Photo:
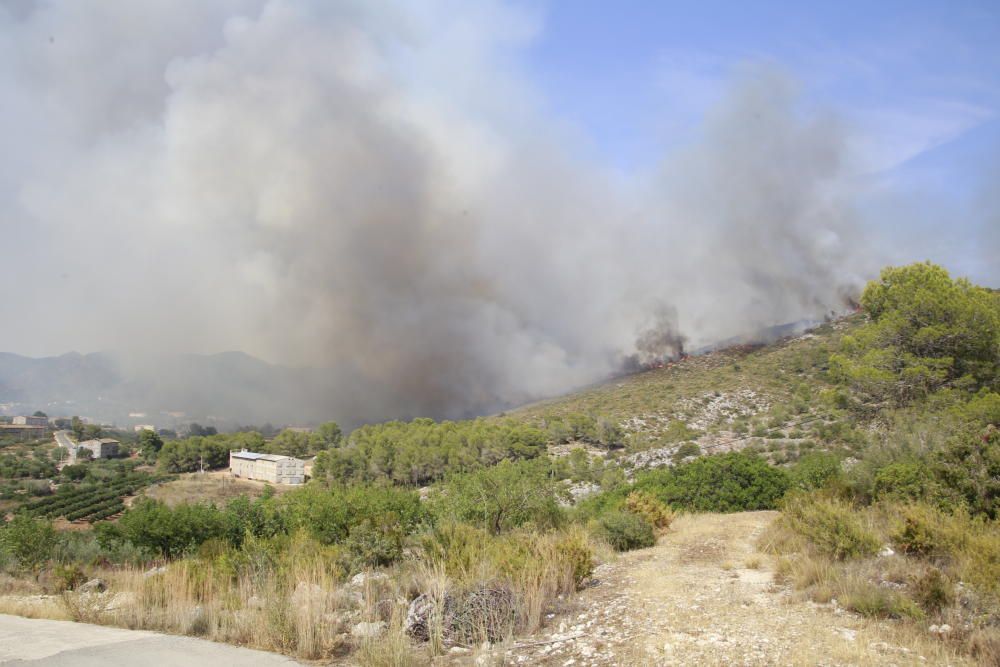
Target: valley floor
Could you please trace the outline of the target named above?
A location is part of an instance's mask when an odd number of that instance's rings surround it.
[[[958,665],[971,663],[950,653],[940,642],[908,631],[891,621],[868,621],[832,605],[819,605],[797,599],[794,594],[774,584],[771,559],[756,552],[754,540],[777,515],[773,512],[752,512],[722,515],[681,516],[656,547],[623,554],[620,560],[597,568],[594,584],[575,599],[570,610],[549,620],[546,628],[535,636],[521,639],[506,657],[507,664],[576,666],[634,665]]]

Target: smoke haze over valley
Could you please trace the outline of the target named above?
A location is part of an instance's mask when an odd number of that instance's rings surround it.
[[[266,419],[367,421],[403,416],[455,417],[491,411],[569,390],[615,373],[629,355],[650,358],[766,327],[840,310],[877,267],[898,257],[896,245],[875,240],[904,238],[905,229],[871,232],[867,211],[891,219],[894,203],[880,194],[853,151],[859,128],[808,94],[809,81],[765,58],[747,58],[726,74],[726,88],[681,140],[664,146],[652,164],[623,169],[594,151],[582,128],[555,110],[526,71],[525,55],[545,30],[544,11],[495,3],[322,2],[306,0],[175,0],[137,3],[0,2],[0,222],[7,251],[1,270],[6,306],[0,349],[35,356],[114,349],[115,369],[123,383],[182,383],[132,394],[163,408],[193,385],[218,387],[203,399],[243,420],[245,408]],[[269,389],[239,394],[252,380],[209,384],[228,372],[217,363],[186,357],[191,371],[178,371],[178,355],[239,350],[273,363],[254,378]]]

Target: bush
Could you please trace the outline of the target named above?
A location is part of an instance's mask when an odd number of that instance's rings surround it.
[[[51,523],[47,520],[34,518],[24,513],[19,513],[0,530],[0,551],[12,557],[19,567],[29,570],[36,570],[51,557],[53,551],[58,541],[58,536]]]
[[[1000,518],[1000,429],[991,425],[981,431],[956,436],[945,448],[935,454],[932,467],[939,484],[962,499],[972,513],[994,519]]]
[[[924,610],[931,612],[936,612],[952,604],[954,600],[954,590],[952,584],[939,568],[931,567],[913,582],[912,588],[914,597]]]
[[[675,464],[682,462],[686,458],[699,456],[701,453],[701,448],[696,442],[686,442],[680,445],[671,458]]]
[[[223,538],[227,529],[221,511],[209,504],[182,504],[172,509],[161,502],[150,499],[142,499],[118,521],[122,537],[138,548],[148,550],[168,559],[189,552],[211,538]]]
[[[347,551],[349,569],[357,570],[388,565],[400,559],[403,553],[403,531],[398,521],[390,520],[375,521],[367,520],[352,527],[344,545]]]
[[[895,508],[902,521],[895,529],[891,536],[892,542],[897,549],[906,554],[926,557],[946,555],[956,547],[956,539],[953,523],[954,519],[929,506],[921,504]]]
[[[791,495],[785,502],[782,511],[782,520],[788,528],[806,538],[813,547],[821,553],[840,560],[873,555],[879,551],[880,543],[876,535],[862,525],[853,506],[835,500],[797,493]]]
[[[932,484],[932,477],[925,464],[919,461],[906,461],[888,464],[876,472],[873,485],[873,494],[876,499],[887,499],[899,501],[916,501],[928,497]]]
[[[514,462],[504,461],[495,466],[450,478],[430,501],[431,510],[440,520],[469,522],[482,527],[496,534],[529,523],[542,527],[560,526],[564,519],[564,513],[558,502],[564,495],[562,483],[555,480],[549,475],[549,465],[546,459]]]
[[[606,514],[597,521],[597,534],[616,550],[621,552],[653,546],[656,541],[653,526],[642,516],[628,512],[615,511]]]
[[[825,452],[816,452],[802,456],[789,472],[792,487],[802,490],[811,490],[818,489],[833,485],[843,480],[840,462],[840,457],[834,454]]]
[[[911,600],[896,591],[878,586],[865,581],[856,583],[847,590],[843,597],[842,602],[845,608],[866,617],[879,618],[920,618],[924,615],[921,609]]]
[[[330,544],[345,541],[354,527],[368,521],[375,526],[395,525],[404,534],[410,534],[428,519],[428,513],[416,492],[399,488],[367,485],[328,489],[318,485],[311,485],[287,494],[281,498],[281,503],[288,511],[288,520],[290,525],[304,528],[323,544]]]
[[[634,491],[626,497],[624,505],[627,510],[642,517],[658,531],[665,532],[670,526],[675,517],[675,512],[650,493],[641,491]]]
[[[727,512],[772,509],[776,508],[789,486],[789,480],[786,472],[770,465],[762,458],[742,452],[732,452],[724,454],[702,457],[674,468],[652,471],[641,476],[634,487],[638,490],[648,491],[662,502],[675,507],[701,512]]]

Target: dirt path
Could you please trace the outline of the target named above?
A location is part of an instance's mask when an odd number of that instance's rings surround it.
[[[771,560],[756,553],[753,540],[777,515],[771,512],[681,517],[656,547],[624,554],[618,561],[597,568],[595,585],[582,592],[570,611],[550,618],[545,629],[533,637],[522,639],[507,656],[507,664],[577,666],[631,665],[918,665],[966,664],[948,655],[940,644],[909,632],[890,621],[868,621],[836,607],[798,600],[793,594],[773,584]]]

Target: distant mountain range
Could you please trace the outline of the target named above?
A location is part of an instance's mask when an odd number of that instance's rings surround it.
[[[153,360],[136,360],[110,353],[79,354],[75,352],[53,357],[33,358],[0,352],[0,404],[7,404],[6,412],[31,412],[40,408],[52,416],[79,415],[117,424],[146,423],[167,427],[196,421],[229,427],[239,424],[261,424],[268,421],[278,424],[317,422],[332,418],[324,401],[328,372],[312,369],[297,369],[273,365],[238,351],[207,355],[183,354],[166,356]]]

